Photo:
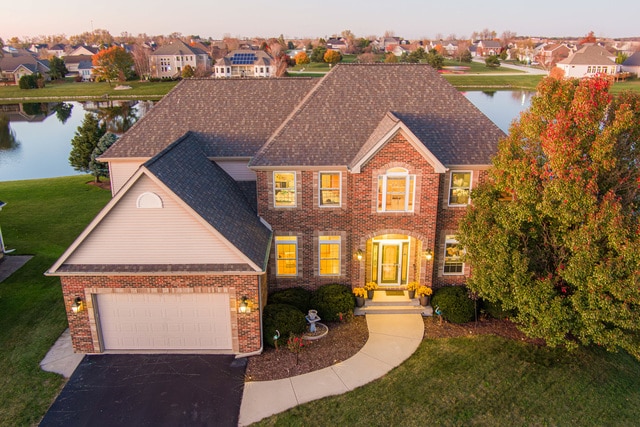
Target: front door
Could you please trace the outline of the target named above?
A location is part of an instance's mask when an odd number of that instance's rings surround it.
[[[385,285],[400,285],[400,273],[401,243],[389,243],[381,242],[380,247],[380,255],[379,259],[380,265],[379,272],[380,270],[380,284]]]

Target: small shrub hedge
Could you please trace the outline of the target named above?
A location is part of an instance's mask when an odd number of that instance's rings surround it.
[[[294,306],[304,313],[307,313],[311,307],[310,302],[312,295],[311,291],[298,287],[273,292],[268,298],[268,304],[288,304]]]
[[[443,318],[448,321],[458,324],[470,322],[474,319],[475,311],[474,302],[468,296],[468,289],[464,286],[451,286],[437,289],[432,298],[431,304],[434,309],[437,305],[441,309]]]
[[[278,330],[280,334],[279,344],[285,344],[290,334],[300,334],[305,332],[307,323],[304,315],[297,307],[287,304],[268,304],[264,307],[263,314],[264,340],[265,344],[274,347],[274,336]]]
[[[333,321],[339,321],[340,317],[339,313],[347,314],[353,312],[355,305],[355,298],[350,288],[344,285],[338,284],[329,284],[318,288],[313,294],[311,300],[311,308],[316,309],[322,320],[330,322]]]

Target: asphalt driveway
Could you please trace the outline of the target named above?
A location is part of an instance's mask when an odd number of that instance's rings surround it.
[[[106,355],[86,355],[41,422],[41,426],[237,426],[239,411],[243,393],[246,359],[237,359],[229,355],[131,355],[110,354]]]

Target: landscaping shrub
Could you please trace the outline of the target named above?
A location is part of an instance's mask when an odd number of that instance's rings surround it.
[[[468,289],[463,286],[450,286],[436,290],[432,298],[431,305],[434,307],[439,306],[443,314],[442,315],[445,320],[458,324],[473,321],[475,312],[474,303],[468,296]]]
[[[273,292],[268,298],[268,304],[288,304],[294,306],[304,313],[307,313],[310,308],[310,300],[312,295],[311,291],[298,287]]]
[[[327,321],[340,321],[340,313],[344,315],[353,311],[355,306],[355,298],[350,288],[344,285],[338,284],[329,284],[321,287],[314,292],[311,299],[311,308],[316,309],[322,320]]]
[[[481,300],[481,308],[485,313],[491,317],[496,319],[500,319],[513,318],[516,314],[514,310],[504,310],[500,302],[493,302],[486,300]]]
[[[304,314],[294,306],[286,304],[268,304],[264,307],[263,314],[264,340],[265,344],[275,347],[274,336],[278,330],[281,337],[278,342],[285,345],[290,334],[300,334],[305,332],[307,323]]]

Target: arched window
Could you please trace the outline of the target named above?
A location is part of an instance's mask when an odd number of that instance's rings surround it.
[[[162,208],[163,206],[162,200],[157,194],[150,192],[145,192],[138,197],[137,202],[137,208],[149,209],[158,208]]]
[[[399,167],[395,167],[387,170],[385,174],[378,177],[378,201],[377,208],[378,212],[413,212],[414,208],[415,188],[415,175],[410,174],[407,169]]]

